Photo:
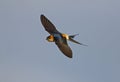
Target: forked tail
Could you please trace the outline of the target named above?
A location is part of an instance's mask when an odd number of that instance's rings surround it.
[[[73,39],[76,35],[78,35],[80,34],[75,34],[75,35],[71,35],[69,36],[69,40],[73,42],[84,46],[89,46],[87,45],[86,45],[77,41]]]
[[[80,35],[78,34],[73,34],[75,35],[71,35],[68,37],[73,38],[77,35]]]

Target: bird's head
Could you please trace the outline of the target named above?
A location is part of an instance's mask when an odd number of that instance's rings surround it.
[[[46,39],[48,42],[54,42],[54,38],[53,35],[48,36]]]

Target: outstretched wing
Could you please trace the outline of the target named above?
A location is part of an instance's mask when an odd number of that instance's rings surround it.
[[[62,53],[66,56],[70,58],[72,58],[72,51],[70,47],[69,47],[65,38],[61,39],[60,39],[56,41],[55,42],[58,47]]]
[[[41,15],[40,20],[41,18],[41,22],[47,32],[51,34],[55,33],[59,33],[59,31],[57,31],[56,27],[51,23],[49,19],[48,19],[43,15]]]

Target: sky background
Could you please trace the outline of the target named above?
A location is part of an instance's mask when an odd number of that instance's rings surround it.
[[[0,82],[120,82],[120,0],[0,0]],[[76,36],[75,39],[80,42],[88,45],[88,47],[83,46],[68,42],[73,51],[73,57],[71,60],[62,54],[54,43],[50,43],[45,40],[49,34],[45,31],[40,21],[40,15],[43,14],[52,21],[59,31],[64,33],[71,34],[79,34],[79,36]]]

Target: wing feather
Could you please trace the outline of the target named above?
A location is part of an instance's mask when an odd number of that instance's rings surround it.
[[[57,31],[56,27],[52,24],[53,23],[49,21],[51,20],[47,19],[44,15],[41,15],[40,20],[41,18],[41,22],[47,32],[51,34],[55,33],[59,33],[59,31]]]
[[[59,40],[55,41],[56,44],[62,53],[66,56],[70,58],[72,58],[72,51],[70,47],[68,45],[66,39],[64,39],[64,41]]]

